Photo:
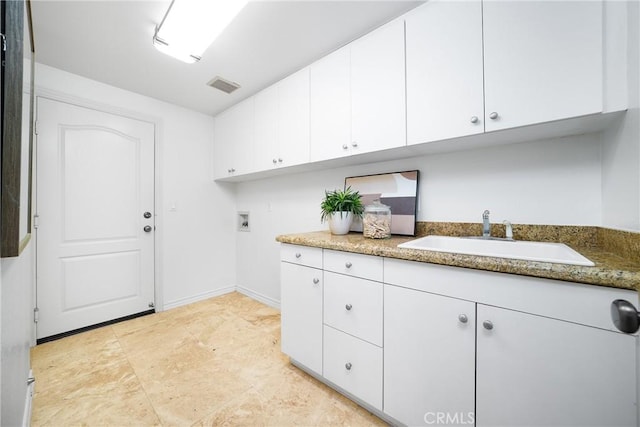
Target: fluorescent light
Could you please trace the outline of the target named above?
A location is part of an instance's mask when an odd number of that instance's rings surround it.
[[[246,4],[248,0],[173,0],[161,23],[156,29],[153,40],[156,47],[162,52],[188,63],[197,62],[209,46]]]

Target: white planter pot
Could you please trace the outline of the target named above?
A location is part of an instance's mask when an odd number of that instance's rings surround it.
[[[329,227],[332,234],[337,235],[344,235],[348,233],[351,226],[353,220],[353,216],[352,212],[346,212],[335,212],[330,216],[329,221]]]

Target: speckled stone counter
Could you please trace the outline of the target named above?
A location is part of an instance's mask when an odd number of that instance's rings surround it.
[[[640,234],[592,227],[542,226],[514,225],[514,239],[519,240],[530,240],[560,242],[566,244],[595,263],[593,267],[470,255],[398,248],[397,245],[425,235],[431,234],[457,236],[479,235],[481,231],[481,224],[441,223],[418,223],[416,237],[393,236],[389,239],[377,240],[364,238],[361,233],[353,233],[343,236],[335,236],[326,231],[281,235],[276,238],[278,242],[415,261],[553,279],[634,290],[640,290]],[[505,231],[496,224],[493,235],[498,236]]]

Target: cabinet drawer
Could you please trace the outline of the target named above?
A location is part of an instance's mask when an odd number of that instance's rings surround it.
[[[377,409],[382,410],[382,364],[383,360],[382,349],[359,339],[336,330],[328,326],[324,326],[323,376],[330,381],[354,396]]]
[[[324,250],[324,268],[325,270],[377,281],[382,282],[383,276],[383,257],[365,255],[331,250]]]
[[[293,263],[321,269],[322,267],[322,249],[313,247],[302,246],[286,244],[281,244],[281,261]]]
[[[324,295],[324,323],[342,331],[355,336],[378,346],[382,346],[382,337],[383,287],[381,283],[324,271],[325,288]]]

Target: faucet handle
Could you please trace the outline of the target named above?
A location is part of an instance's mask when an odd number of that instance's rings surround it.
[[[512,225],[510,221],[506,220],[504,220],[503,223],[505,226],[505,235],[506,239],[511,240],[513,240],[513,234]]]
[[[482,215],[483,219],[488,219],[490,214],[490,211],[489,210],[485,210]]]

